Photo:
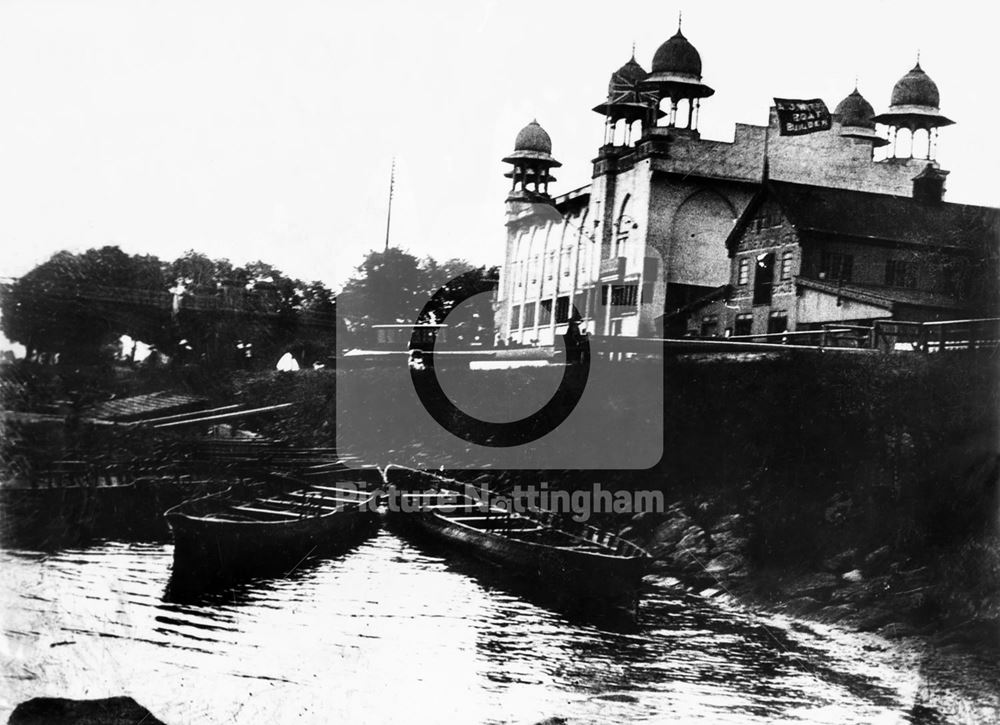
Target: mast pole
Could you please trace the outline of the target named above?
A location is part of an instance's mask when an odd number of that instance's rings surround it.
[[[394,192],[394,186],[396,162],[395,156],[393,157],[390,178],[386,227],[385,246],[385,250],[388,251],[390,240],[391,216],[391,211]]]

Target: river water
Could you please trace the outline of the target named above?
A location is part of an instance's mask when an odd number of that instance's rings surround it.
[[[129,694],[167,723],[396,723],[533,723],[555,715],[575,722],[717,722],[932,723],[982,721],[999,713],[991,672],[965,656],[959,661],[918,647],[756,615],[731,601],[691,595],[670,579],[648,583],[636,624],[564,615],[522,595],[487,566],[421,547],[382,529],[345,554],[306,563],[289,575],[253,581],[208,594],[178,594],[171,584],[172,546],[164,543],[103,542],[49,553],[0,550],[0,613],[2,617],[0,721],[21,701],[36,696],[91,698]]]

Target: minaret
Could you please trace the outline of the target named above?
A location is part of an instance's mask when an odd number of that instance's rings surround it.
[[[502,160],[514,167],[504,175],[512,180],[512,185],[507,202],[532,202],[549,200],[548,184],[556,179],[551,175],[550,170],[562,165],[551,156],[552,145],[549,134],[534,120],[519,132],[516,138],[514,151]]]
[[[666,100],[670,101],[667,126],[671,128],[685,128],[696,133],[701,99],[714,95],[714,90],[701,82],[702,63],[699,52],[682,34],[679,21],[677,33],[661,45],[654,55],[651,72],[641,85],[644,89],[654,92],[661,104]],[[688,102],[686,123],[678,118],[678,104],[682,101]],[[682,121],[685,125],[679,126]]]
[[[918,131],[927,131],[926,160],[933,161],[935,157],[939,128],[955,123],[941,114],[939,109],[940,99],[938,88],[931,78],[921,68],[918,57],[915,67],[899,80],[894,86],[888,111],[875,117],[873,121],[889,126],[889,141],[892,145],[890,158],[913,158],[915,154],[913,135]],[[899,129],[909,130],[910,142],[907,156],[902,156],[897,142]]]
[[[664,116],[664,112],[655,110],[658,100],[656,94],[640,87],[648,74],[636,60],[634,53],[628,62],[612,74],[609,84],[607,100],[592,109],[606,118],[604,146],[628,146],[631,142],[631,134],[633,125],[636,121],[647,122],[654,112],[657,118]],[[620,122],[624,122],[624,131],[621,144],[616,144],[617,128]]]

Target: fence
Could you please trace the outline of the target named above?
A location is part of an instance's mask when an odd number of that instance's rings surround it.
[[[930,353],[983,349],[995,349],[1000,343],[1000,318],[973,319],[918,323],[901,321],[883,320],[876,321],[872,329],[872,347],[885,351],[913,350]]]
[[[723,339],[729,342],[771,344],[828,348],[873,349],[885,352],[904,351],[917,351],[928,353],[997,348],[1000,343],[1000,318],[980,318],[974,319],[927,322],[876,320],[871,326],[826,324],[820,329],[812,330],[733,336]]]

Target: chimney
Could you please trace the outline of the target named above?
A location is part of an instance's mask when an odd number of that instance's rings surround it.
[[[924,203],[941,203],[945,192],[945,179],[949,172],[939,169],[933,163],[928,163],[925,167],[913,180],[913,198]]]

